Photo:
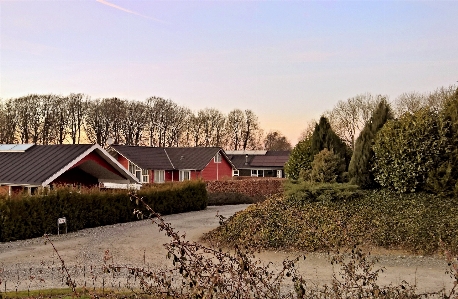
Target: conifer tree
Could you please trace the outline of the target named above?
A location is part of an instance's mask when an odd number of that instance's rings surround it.
[[[436,193],[448,193],[452,191],[458,193],[458,122],[458,88],[456,88],[454,93],[439,99],[443,101],[444,105],[438,120],[441,139],[447,139],[447,144],[446,149],[440,159],[440,161],[436,167],[428,173],[428,177],[426,183],[426,189]]]
[[[376,134],[388,120],[393,118],[392,110],[386,100],[386,98],[382,98],[379,102],[373,114],[361,132],[355,143],[355,149],[352,156],[349,167],[349,173],[351,182],[358,185],[363,188],[373,188],[377,186],[371,171],[371,165],[374,155],[372,147]]]
[[[289,159],[285,165],[285,175],[292,180],[298,180],[300,176],[301,171],[306,171],[311,169],[311,164],[313,160],[313,156],[311,153],[311,137],[308,137],[298,143],[290,153]]]
[[[343,172],[347,171],[351,156],[351,150],[336,134],[332,129],[330,123],[326,117],[322,116],[319,122],[316,126],[311,138],[311,152],[313,156],[319,153],[324,149],[327,149],[337,155],[342,159],[342,164],[340,167],[340,172],[342,172],[337,175],[341,175]]]

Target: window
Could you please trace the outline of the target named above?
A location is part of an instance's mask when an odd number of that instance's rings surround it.
[[[136,165],[132,163],[129,161],[129,172],[135,175],[135,173]]]
[[[142,183],[149,183],[149,174],[148,170],[144,169],[142,169]]]
[[[148,171],[146,170],[142,170],[141,168],[134,164],[130,162],[129,163],[129,172],[130,172],[141,182],[147,183],[149,178]],[[146,178],[146,182],[145,180]]]
[[[257,170],[253,169],[251,172],[251,176],[254,177],[263,177],[264,175],[263,170]]]
[[[282,170],[277,170],[277,176],[278,178],[282,178],[283,177],[282,172]]]
[[[179,175],[179,181],[183,181],[190,180],[190,171],[186,170],[180,170]]]
[[[219,152],[215,155],[214,160],[214,162],[217,163],[221,163],[221,153]]]
[[[232,171],[233,175],[234,176],[239,176],[239,170],[234,170]]]
[[[154,173],[154,183],[164,183],[165,181],[165,171],[163,170],[155,170]]]

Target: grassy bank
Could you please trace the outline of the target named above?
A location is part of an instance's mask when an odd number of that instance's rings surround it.
[[[315,185],[301,184],[288,184],[284,196],[276,197],[252,206],[229,219],[224,225],[204,236],[204,240],[215,242],[226,246],[245,245],[259,249],[291,249],[309,251],[322,251],[352,246],[356,244],[364,246],[378,246],[390,249],[400,249],[423,254],[433,254],[446,248],[454,254],[458,253],[458,202],[457,198],[447,198],[426,193],[398,194],[384,190],[363,191],[352,185],[332,184]]]

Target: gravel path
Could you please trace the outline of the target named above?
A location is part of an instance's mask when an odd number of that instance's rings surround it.
[[[103,273],[103,259],[107,249],[113,258],[109,263],[146,268],[166,268],[169,262],[165,257],[166,252],[162,245],[168,242],[168,238],[149,220],[140,221],[82,230],[77,232],[49,237],[64,260],[78,286],[121,288],[135,283],[135,277],[128,274]],[[51,245],[42,238],[0,243],[0,292],[19,290],[65,287],[65,281],[60,262]],[[386,271],[379,276],[380,284],[399,284],[404,280],[418,286],[419,291],[435,291],[444,287],[448,288],[452,286],[452,279],[444,273],[448,268],[444,258],[415,256],[400,252],[376,250],[373,255],[379,259],[376,267],[385,267]],[[186,240],[197,241],[202,234],[218,226],[217,212],[223,216],[228,217],[245,208],[249,205],[216,206],[210,206],[206,210],[165,216],[165,220],[181,233],[186,233]],[[299,272],[312,284],[329,283],[336,268],[331,265],[328,255],[323,253],[307,253],[307,259],[299,264]],[[272,263],[280,268],[285,257],[291,258],[301,253],[274,252],[266,251],[255,255],[263,261]]]

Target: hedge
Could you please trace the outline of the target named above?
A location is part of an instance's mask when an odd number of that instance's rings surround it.
[[[260,202],[273,195],[283,192],[283,185],[284,179],[274,178],[255,178],[247,177],[249,178],[239,177],[238,179],[219,181],[207,181],[208,205],[219,205],[242,204],[248,204]]]
[[[273,197],[261,203],[253,205],[229,218],[225,224],[205,235],[203,240],[223,247],[246,246],[258,250],[297,250],[305,252],[338,250],[342,248],[349,248],[357,244],[369,249],[373,247],[401,250],[422,254],[434,254],[449,250],[452,255],[458,254],[458,197],[448,197],[423,192],[402,194],[387,190],[361,190],[354,186],[345,184],[296,184],[285,186],[287,193],[282,196]]]
[[[69,232],[87,228],[126,222],[137,220],[137,216],[133,214],[133,209],[139,209],[135,202],[131,201],[128,191],[106,191],[92,190],[83,192],[68,188],[60,188],[45,195],[36,195],[32,196],[24,195],[0,200],[0,242],[12,241],[37,237],[47,234],[57,234],[57,218],[66,217],[67,221],[67,228]],[[136,193],[159,214],[170,214],[205,209],[207,205],[207,195],[205,183],[195,181],[178,184],[167,184],[160,186],[151,186],[141,189]]]

